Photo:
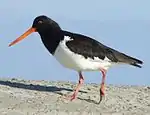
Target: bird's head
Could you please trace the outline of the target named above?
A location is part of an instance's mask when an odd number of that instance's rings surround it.
[[[48,31],[52,31],[54,28],[56,31],[56,27],[59,31],[60,29],[60,28],[58,24],[54,21],[48,17],[46,16],[43,15],[36,17],[33,22],[32,27],[30,28],[23,34],[15,40],[8,45],[11,46],[22,40],[32,33],[35,32],[39,32],[37,33],[41,34],[47,31],[48,29]]]

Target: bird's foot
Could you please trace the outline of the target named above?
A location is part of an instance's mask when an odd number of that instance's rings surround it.
[[[75,99],[76,99],[77,96],[76,93],[71,94],[73,95],[65,95],[61,96],[61,100],[63,98],[64,99],[72,101]]]
[[[66,100],[67,99],[71,101],[72,101],[77,98],[75,97],[77,96],[76,93],[74,93],[71,95],[66,96]]]
[[[100,89],[100,99],[98,103],[99,105],[105,96],[104,85],[102,85]]]
[[[100,90],[100,99],[98,103],[99,105],[105,96],[105,94],[103,90]]]
[[[77,96],[76,93],[73,93],[73,95],[71,95],[70,101],[74,101],[72,100],[76,99]]]

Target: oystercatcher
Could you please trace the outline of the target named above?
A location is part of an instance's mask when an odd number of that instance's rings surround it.
[[[90,37],[76,33],[69,32],[62,29],[61,28],[58,23],[53,20],[45,15],[40,15],[42,16],[39,16],[34,19],[32,27],[18,38],[8,45],[11,46],[23,39],[33,32],[38,32],[40,36],[43,43],[47,49],[56,59],[56,60],[60,62],[64,67],[72,69],[78,72],[79,76],[79,82],[73,94],[70,99],[70,100],[74,100],[77,96],[79,90],[82,84],[83,84],[84,78],[82,75],[82,71],[101,71],[102,73],[102,80],[100,90],[100,99],[98,103],[100,103],[105,94],[105,86],[104,88],[106,74],[107,70],[111,67],[115,65],[122,64],[127,64],[141,68],[143,63],[141,60],[134,58],[123,53],[113,49],[101,43]]]

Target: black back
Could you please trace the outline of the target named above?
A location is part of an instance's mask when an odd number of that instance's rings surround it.
[[[107,56],[111,61],[117,62],[118,61],[117,58],[116,58],[111,50],[112,49],[110,49],[104,45],[97,41],[89,37],[79,34],[69,32],[65,31],[64,30],[64,34],[65,36],[69,36],[74,39],[72,41],[68,41],[66,44],[69,48],[72,51],[78,54],[82,55],[86,58],[90,57],[90,58],[94,59],[94,57],[98,57],[103,60],[105,60],[103,59]]]

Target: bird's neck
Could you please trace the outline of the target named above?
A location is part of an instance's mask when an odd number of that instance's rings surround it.
[[[59,43],[63,37],[62,31],[60,30],[54,30],[56,31],[50,30],[52,31],[45,31],[42,33],[40,33],[41,38],[43,43],[49,52],[53,55],[56,49],[59,44]]]

